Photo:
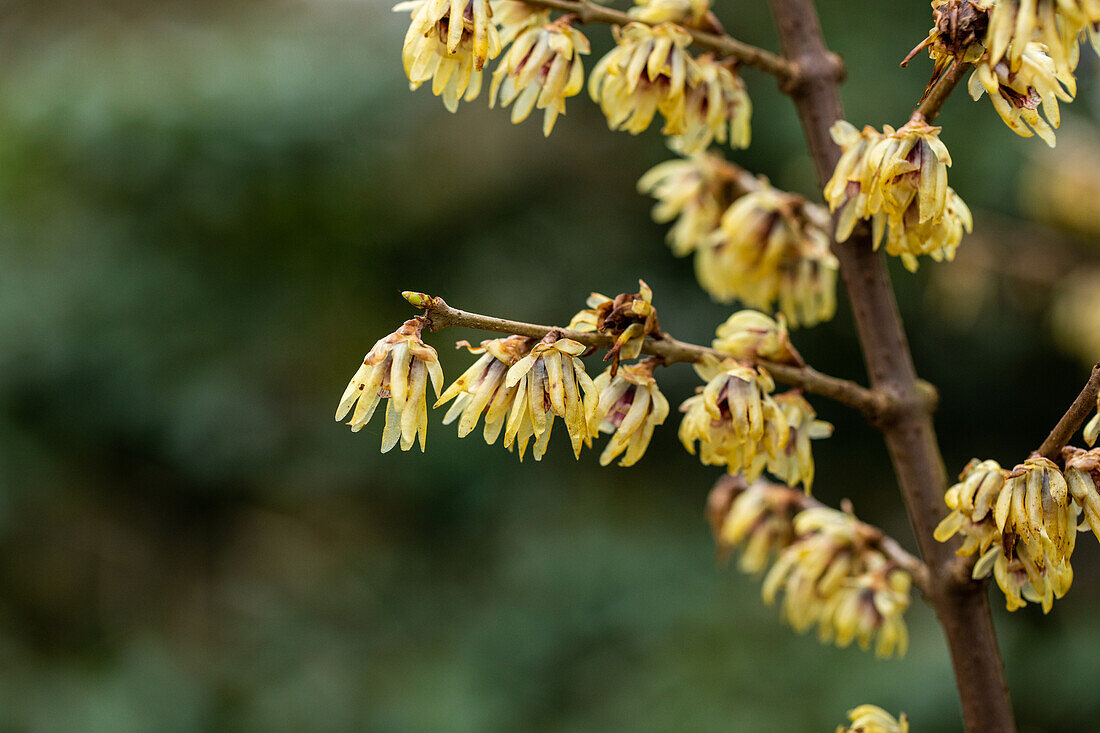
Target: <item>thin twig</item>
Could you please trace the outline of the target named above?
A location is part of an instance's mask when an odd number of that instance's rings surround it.
[[[910,574],[914,583],[922,593],[928,594],[930,587],[930,574],[926,565],[917,557],[907,551],[893,538],[883,530],[853,517],[862,529],[861,534],[869,539],[871,545],[880,551],[890,561]],[[737,493],[748,488],[749,484],[743,476],[726,474],[716,482],[708,499],[708,512],[716,511],[725,514]],[[812,508],[831,508],[822,502],[798,489],[758,479],[756,483],[767,483],[774,489],[785,493],[790,504],[799,511]]]
[[[959,83],[966,72],[973,67],[972,63],[956,60],[948,71],[944,73],[923,99],[917,109],[929,124],[938,116],[947,99]]]
[[[406,296],[414,306],[423,308],[431,331],[453,326],[459,326],[500,333],[517,335],[540,339],[552,330],[587,346],[606,349],[614,345],[614,336],[590,332],[583,332],[483,315],[452,308],[441,298],[418,294]],[[882,396],[853,382],[823,374],[809,367],[799,367],[758,359],[757,364],[765,369],[778,381],[834,400],[860,411],[872,419],[888,410],[888,405]],[[660,338],[647,337],[642,346],[642,353],[661,358],[666,364],[679,363],[697,363],[708,357],[727,358],[713,349],[681,341],[665,335]]]
[[[1097,410],[1097,395],[1100,390],[1100,363],[1096,363],[1093,368],[1090,378],[1064,415],[1058,422],[1039,448],[1037,453],[1042,456],[1055,461],[1060,457],[1062,448],[1066,445],[1092,411]]]
[[[736,40],[729,36],[696,29],[684,28],[692,35],[694,45],[711,50],[723,57],[735,58],[742,63],[783,79],[789,78],[794,74],[791,66],[786,60],[777,55],[763,49]],[[632,22],[641,22],[624,12],[599,5],[588,0],[525,0],[528,5],[543,7],[575,15],[581,23],[596,22],[624,26]]]

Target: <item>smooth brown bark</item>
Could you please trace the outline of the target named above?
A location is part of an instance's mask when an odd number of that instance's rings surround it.
[[[834,247],[850,299],[873,390],[888,396],[892,408],[878,426],[882,429],[922,557],[933,575],[927,598],[935,610],[948,642],[967,731],[1016,731],[984,585],[955,576],[952,546],[935,542],[933,533],[944,512],[943,497],[948,478],[936,440],[931,415],[920,398],[916,373],[884,259],[874,251],[866,228]],[[838,89],[843,70],[836,56],[826,49],[813,0],[770,0],[785,56],[794,64],[795,77],[784,85],[797,107],[820,186],[830,178],[841,152],[828,134],[832,123],[844,118]]]

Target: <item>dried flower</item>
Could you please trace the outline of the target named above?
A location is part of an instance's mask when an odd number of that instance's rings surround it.
[[[615,343],[603,360],[612,362],[610,374],[615,377],[620,358],[636,359],[646,338],[651,335],[661,336],[656,310],[652,304],[653,291],[643,280],[639,280],[639,293],[622,293],[613,299],[599,293],[592,293],[587,300],[588,308],[577,313],[571,320],[568,328],[581,332],[595,332],[615,336]]]
[[[824,225],[827,220],[825,213],[798,196],[781,192],[762,183],[761,188],[739,198],[722,216],[719,227],[697,251],[695,269],[700,285],[719,301],[741,300],[747,306],[768,310],[775,306],[785,315],[792,326],[811,326],[831,318],[835,313],[835,289],[838,264],[830,249],[830,238]]]
[[[441,96],[448,110],[454,113],[461,98],[471,101],[480,93],[483,67],[486,61],[497,57],[502,52],[502,45],[488,0],[407,0],[394,6],[394,12],[412,11],[412,20],[406,35],[402,52],[405,71],[414,90],[426,81],[431,80],[433,94]],[[461,18],[461,22],[451,22],[453,18]]]
[[[583,65],[579,55],[590,53],[588,39],[563,16],[555,22],[538,27],[530,27],[520,33],[494,72],[490,93],[490,107],[495,105],[499,91],[502,107],[513,103],[511,119],[514,124],[522,123],[536,107],[544,110],[543,134],[549,135],[559,114],[565,114],[565,99],[579,93],[583,88]]]
[[[700,80],[700,70],[686,49],[691,44],[691,35],[671,22],[652,26],[641,23],[631,23],[622,28],[613,28],[618,45],[597,63],[589,79],[589,93],[593,100],[599,103],[611,129],[637,134],[648,128],[658,111],[666,118],[662,134],[673,135],[683,133],[684,97],[686,89]]]
[[[751,102],[742,79],[728,67],[715,61],[710,54],[695,59],[700,72],[698,81],[688,86],[684,103],[683,132],[670,138],[669,145],[673,150],[685,154],[702,153],[714,140],[723,145],[727,143],[733,148],[748,148],[751,137]]]
[[[425,321],[416,318],[405,322],[397,331],[376,342],[347,386],[336,410],[335,419],[340,422],[355,407],[348,423],[356,433],[370,421],[381,399],[389,399],[382,439],[382,453],[389,451],[400,441],[402,451],[409,450],[418,437],[422,452],[425,447],[427,423],[426,389],[429,377],[437,396],[442,386],[443,376],[436,351],[421,340],[420,335]]]
[[[669,403],[660,391],[653,376],[654,367],[660,362],[655,359],[647,359],[637,364],[624,366],[613,375],[610,368],[599,375],[593,382],[600,398],[590,422],[590,430],[595,435],[597,431],[614,434],[599,458],[600,464],[606,466],[626,450],[625,455],[618,465],[626,467],[633,465],[644,455],[656,426],[663,424],[669,412]]]
[[[852,724],[848,727],[842,726],[837,727],[836,733],[909,733],[908,719],[902,712],[897,719],[881,708],[873,705],[865,704],[848,711],[847,715]]]
[[[849,515],[826,507],[814,507],[801,512],[794,519],[795,542],[784,549],[764,580],[762,593],[766,603],[773,604],[780,590],[784,592],[783,615],[791,627],[801,633],[817,624],[819,640],[845,647],[855,640],[864,650],[874,643],[877,656],[905,655],[909,638],[903,616],[910,603],[911,578],[908,573],[896,567],[872,546],[868,528]]]
[[[680,440],[689,453],[695,455],[695,442],[699,442],[701,462],[707,465],[725,465],[730,473],[743,473],[751,481],[760,475],[770,457],[786,445],[789,429],[783,414],[770,395],[776,385],[765,370],[727,359],[721,362],[711,359],[695,365],[696,372],[707,382],[701,393],[686,399],[679,409],[685,413],[679,429]]]
[[[591,446],[592,435],[588,426],[598,404],[598,394],[579,357],[586,348],[576,341],[558,337],[557,332],[552,331],[508,370],[505,384],[507,388],[518,387],[505,432],[505,446],[510,449],[514,440],[518,442],[521,461],[528,441],[533,436],[536,440],[533,450],[534,459],[540,460],[547,447],[555,415],[564,419],[575,455],[578,459],[582,445]]]
[[[810,440],[828,438],[833,434],[833,424],[816,419],[816,414],[812,407],[804,398],[799,390],[793,390],[775,396],[774,400],[784,415],[789,428],[788,438],[785,445],[768,458],[767,471],[792,487],[802,483],[807,493],[811,491],[815,470]]]
[[[1055,136],[1052,128],[1057,128],[1061,122],[1057,99],[1067,102],[1072,101],[1076,88],[1073,76],[1059,73],[1045,48],[1039,43],[1028,43],[1021,56],[1018,70],[1011,71],[1005,59],[994,64],[979,63],[970,78],[968,88],[971,97],[977,100],[987,91],[996,110],[1006,125],[1020,136],[1027,137],[1037,134],[1051,147],[1055,147]],[[1040,102],[1047,119],[1040,117],[1038,110]]]
[[[934,25],[926,39],[913,49],[900,64],[904,66],[923,49],[927,47],[934,64],[931,86],[954,61],[975,62],[986,52],[983,43],[989,22],[987,10],[982,6],[982,0],[932,0]]]
[[[710,9],[708,0],[634,0],[635,6],[627,11],[629,16],[644,23],[652,25],[668,22],[691,26],[698,26],[704,22]]]
[[[637,186],[639,192],[653,196],[658,201],[652,212],[652,218],[660,224],[679,218],[668,232],[667,240],[676,256],[685,256],[701,245],[708,236],[717,229],[721,216],[733,198],[728,191],[728,182],[719,174],[724,161],[712,155],[700,154],[689,158],[666,161],[655,166],[639,179]]]
[[[483,355],[440,395],[435,407],[454,399],[443,420],[443,425],[448,425],[461,416],[458,429],[459,438],[464,437],[472,431],[483,413],[485,417],[484,430],[484,441],[490,445],[495,442],[511,413],[518,386],[507,387],[505,383],[508,369],[528,352],[530,340],[519,335],[482,341],[480,347],[474,347],[465,341],[458,342],[457,347],[465,347],[470,353]]]
[[[785,317],[780,313],[776,319],[758,311],[745,309],[735,313],[716,329],[716,337],[712,342],[713,349],[741,361],[754,361],[762,359],[778,363],[803,366],[805,362],[790,342]]]

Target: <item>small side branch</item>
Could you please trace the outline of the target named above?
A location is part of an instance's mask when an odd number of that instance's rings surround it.
[[[695,29],[685,28],[691,35],[695,45],[711,50],[721,56],[736,59],[745,65],[753,67],[782,79],[787,79],[793,75],[791,65],[781,57],[765,50],[736,40],[729,36]],[[529,5],[547,8],[575,15],[582,24],[595,22],[623,26],[633,22],[641,22],[624,12],[596,4],[588,0],[524,0]]]
[[[1096,363],[1093,368],[1090,378],[1082,390],[1039,448],[1036,453],[1051,460],[1057,461],[1061,454],[1061,449],[1065,446],[1080,427],[1088,416],[1097,406],[1097,395],[1100,390],[1100,363]]]
[[[861,528],[861,534],[892,563],[909,573],[914,583],[922,592],[927,594],[930,588],[930,575],[927,566],[918,558],[905,550],[900,544],[881,529],[860,520],[856,520]],[[800,490],[776,484],[772,484],[776,489],[789,493],[789,503],[799,511],[828,506]],[[715,495],[738,493],[748,486],[744,477],[739,475],[725,475],[716,482],[712,491],[712,503]]]
[[[966,72],[974,67],[972,63],[956,60],[947,72],[943,74],[926,94],[917,109],[923,116],[927,122],[931,123],[937,116],[950,95],[962,79]]]
[[[441,298],[418,294],[410,294],[405,297],[415,306],[423,309],[430,329],[436,331],[454,325],[499,333],[517,335],[540,339],[553,329],[566,337],[593,348],[610,349],[615,343],[611,335],[588,332],[582,332],[488,316],[452,308]],[[872,419],[886,412],[888,406],[882,395],[867,389],[853,382],[826,375],[809,367],[799,367],[761,360],[756,363],[768,370],[776,380],[813,394],[821,395],[858,410]],[[642,353],[661,358],[666,364],[679,363],[697,363],[708,357],[726,358],[722,353],[706,347],[681,341],[665,335],[660,338],[647,337],[643,344]]]

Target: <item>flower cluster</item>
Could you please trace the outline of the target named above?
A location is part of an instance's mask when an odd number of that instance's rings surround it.
[[[1097,45],[1097,27],[1100,23],[1100,3],[1094,0],[982,0],[989,13],[989,26],[986,44],[988,48],[987,63],[994,65],[1004,59],[1013,72],[1020,67],[1026,49],[1032,41],[1044,44],[1060,76],[1069,76],[1075,69],[1079,58],[1078,39],[1087,31]]]
[[[996,462],[971,460],[958,482],[947,490],[945,501],[951,512],[936,529],[935,538],[942,542],[960,533],[965,540],[956,553],[965,556],[979,554],[972,572],[974,578],[984,578],[992,573],[1005,596],[1008,610],[1017,610],[1029,602],[1040,603],[1045,613],[1050,611],[1055,598],[1061,598],[1069,590],[1073,577],[1071,558],[1075,546],[1078,516],[1084,511],[1086,522],[1096,531],[1100,526],[1100,498],[1097,491],[1100,473],[1094,473],[1100,462],[1100,452],[1066,448],[1066,475],[1049,459],[1033,456],[1010,471],[1005,471]]]
[[[588,308],[577,313],[571,320],[568,328],[581,332],[593,332],[612,335],[616,341],[603,360],[612,362],[609,376],[614,377],[621,358],[633,359],[639,355],[646,337],[660,334],[656,308],[652,305],[653,291],[644,281],[639,279],[639,292],[620,294],[613,299],[599,293],[592,293],[587,301]]]
[[[1006,60],[990,63],[984,62],[977,65],[969,80],[968,91],[975,101],[987,92],[995,109],[1006,125],[1020,136],[1029,137],[1036,134],[1052,148],[1056,141],[1053,130],[1060,125],[1059,99],[1065,102],[1071,102],[1077,86],[1071,73],[1058,71],[1054,61],[1042,44],[1031,42],[1024,47],[1014,71]],[[1046,119],[1039,115],[1040,103]]]
[[[639,193],[650,195],[657,200],[652,212],[652,218],[659,223],[666,223],[676,219],[667,236],[667,240],[675,256],[685,256],[697,250],[718,227],[723,213],[736,196],[731,189],[730,176],[723,174],[730,166],[720,158],[710,154],[699,154],[688,158],[665,161],[653,167],[640,178],[637,185]]]
[[[395,332],[376,342],[347,386],[336,409],[335,420],[341,421],[351,412],[349,424],[356,433],[369,422],[383,398],[389,399],[382,439],[382,453],[389,451],[400,441],[402,451],[409,450],[418,437],[421,449],[425,450],[427,421],[427,383],[430,378],[437,396],[442,385],[443,375],[436,351],[422,341],[420,335],[425,322],[417,317],[406,322]]]
[[[728,66],[718,62],[709,54],[695,59],[699,72],[697,81],[688,85],[685,95],[678,132],[670,137],[669,144],[672,149],[683,154],[692,154],[702,152],[713,142],[728,144],[733,148],[748,148],[751,138],[751,102],[742,78]]]
[[[658,24],[666,22],[671,22],[687,27],[697,27],[702,25],[710,10],[709,0],[635,0],[635,7],[629,9],[627,14],[631,17],[648,24]]]
[[[766,603],[771,604],[783,593],[783,617],[800,634],[817,625],[819,640],[845,647],[855,640],[866,650],[874,643],[878,656],[904,655],[909,637],[903,616],[910,603],[911,576],[891,562],[876,545],[882,534],[845,513],[817,505],[799,511],[804,496],[791,489],[760,481],[749,485],[737,479],[719,482],[708,499],[708,515],[721,553],[738,547],[742,548],[741,569],[752,574],[762,572],[774,556],[775,561],[764,580],[762,594]]]
[[[847,715],[851,724],[850,726],[837,726],[836,733],[909,733],[909,727],[906,715],[902,712],[897,719],[883,709],[873,705],[865,704],[848,711]]]
[[[716,329],[716,337],[711,343],[715,350],[733,358],[744,361],[755,361],[762,359],[774,362],[799,366],[804,365],[804,361],[791,343],[784,316],[780,314],[776,320],[756,310],[743,310],[735,313]]]
[[[619,466],[631,466],[642,457],[649,444],[656,426],[663,424],[669,413],[669,403],[658,388],[652,373],[659,360],[647,359],[636,364],[624,366],[613,373],[611,367],[593,380],[600,399],[590,422],[590,429],[594,436],[598,432],[612,433],[612,437],[599,457],[600,464],[606,466],[625,451]]]
[[[516,38],[494,73],[490,93],[490,107],[494,106],[499,96],[502,107],[513,103],[511,121],[515,124],[524,121],[535,107],[544,111],[543,134],[548,137],[558,116],[565,113],[565,99],[578,94],[583,88],[584,71],[580,56],[590,52],[589,42],[583,34],[563,19],[553,23],[526,28]]]
[[[481,341],[480,347],[474,347],[465,341],[458,342],[457,347],[466,347],[469,352],[483,355],[441,394],[435,405],[436,408],[454,399],[444,418],[443,424],[448,425],[460,418],[458,432],[460,438],[470,434],[484,414],[484,438],[486,443],[491,445],[496,441],[512,413],[518,386],[506,386],[507,371],[529,351],[531,340],[518,336]],[[510,432],[514,437],[518,429]]]
[[[731,359],[712,359],[695,365],[697,373],[707,382],[700,392],[684,401],[679,409],[685,413],[679,429],[679,439],[693,456],[698,442],[700,461],[707,465],[724,465],[731,474],[742,474],[750,480],[756,479],[765,468],[792,486],[801,483],[810,491],[814,471],[809,439],[831,435],[831,425],[815,420],[815,414],[798,392],[791,392],[773,397],[774,382],[766,370]]]
[[[951,163],[950,155],[939,137],[940,128],[930,126],[917,112],[908,123],[896,131],[888,125],[881,134],[869,126],[859,131],[845,121],[836,122],[831,130],[833,138],[844,151],[824,192],[832,211],[840,210],[836,232],[837,241],[845,241],[851,234],[858,220],[872,220],[874,243],[877,249],[885,235],[887,253],[900,257],[908,270],[915,271],[918,265],[917,256],[928,255],[937,260],[952,260],[964,232],[972,229],[972,216],[965,204],[947,184],[947,168]]]
[[[830,249],[827,216],[800,196],[781,192],[762,182],[758,189],[739,197],[723,214],[717,228],[698,249],[695,261],[697,278],[703,288],[721,302],[738,299],[750,307],[770,309],[774,306],[787,317],[792,326],[810,326],[833,318],[836,306],[835,293],[838,264]]]

